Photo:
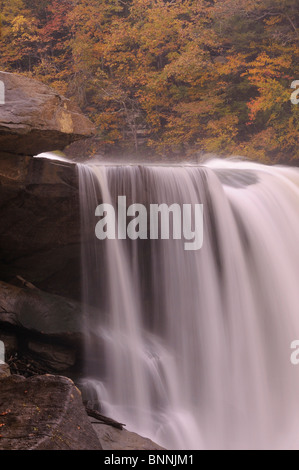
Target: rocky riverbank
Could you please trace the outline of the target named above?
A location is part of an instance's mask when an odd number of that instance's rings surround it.
[[[159,450],[163,449],[148,439],[122,429],[117,429],[112,425],[104,424],[100,421],[89,417],[82,401],[81,392],[70,379],[62,376],[46,375],[32,377],[28,379],[17,375],[10,376],[7,366],[3,365],[0,368],[0,450]]]

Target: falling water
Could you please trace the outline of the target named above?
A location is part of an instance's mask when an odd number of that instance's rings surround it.
[[[99,165],[79,165],[82,229],[82,274],[85,309],[92,312],[86,326],[86,342],[87,382],[100,401],[106,414],[126,424],[128,428],[148,437],[169,449],[279,449],[299,446],[299,371],[290,362],[290,343],[299,337],[299,259],[298,240],[299,170],[285,167],[269,167],[246,162],[212,160],[201,166]],[[96,223],[95,210],[98,204],[105,202],[116,206],[117,196],[126,196],[129,204],[204,204],[204,244],[201,250],[188,252],[183,249],[184,240],[97,240],[94,231]]]

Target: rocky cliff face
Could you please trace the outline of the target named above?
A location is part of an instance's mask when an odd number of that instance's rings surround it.
[[[79,109],[67,99],[61,96],[51,88],[35,80],[15,74],[0,72],[0,79],[4,84],[4,104],[0,105],[0,152],[21,155],[35,155],[46,151],[62,149],[74,141],[91,136],[94,132],[94,128],[91,122],[81,114]]]
[[[77,338],[81,328],[81,311],[79,305],[71,299],[80,299],[80,224],[78,182],[75,164],[32,158],[37,154],[51,150],[63,149],[72,142],[93,135],[94,129],[92,123],[68,100],[58,94],[52,89],[34,80],[14,74],[0,72],[0,82],[4,82],[5,96],[4,104],[0,105],[0,282],[0,303],[0,339],[5,342],[8,357],[23,356],[40,359],[46,369],[52,364],[51,370],[64,370],[73,366],[76,359],[74,352],[74,340],[69,346],[68,337],[70,333]],[[35,290],[28,288],[31,283],[35,286]]]
[[[50,292],[79,299],[80,293],[80,222],[78,184],[76,168],[75,164],[57,163],[49,160],[11,155],[1,156],[0,164],[0,279],[7,282],[12,282],[15,277],[19,275],[37,286]]]
[[[80,293],[79,285],[80,281],[79,268],[80,238],[78,185],[76,165],[30,158],[34,155],[51,150],[63,149],[72,142],[93,135],[94,128],[91,122],[81,114],[78,108],[52,89],[34,80],[14,74],[0,72],[0,81],[4,83],[5,93],[5,103],[0,105],[0,219],[0,280],[11,281],[16,275],[20,275],[34,283],[40,288],[59,294],[78,297]]]

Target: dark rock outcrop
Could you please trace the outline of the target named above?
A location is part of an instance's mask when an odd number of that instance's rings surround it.
[[[78,108],[51,88],[35,80],[16,74],[0,72],[0,80],[5,86],[5,103],[0,105],[0,279],[9,282],[16,276],[20,275],[40,288],[55,293],[80,299],[80,223],[77,167],[73,164],[31,158],[34,155],[51,150],[59,150],[80,139],[92,136],[95,130],[93,124],[82,114]]]
[[[80,252],[81,248],[78,178],[76,165],[72,163],[33,158],[32,156],[48,150],[61,149],[80,138],[92,136],[93,126],[70,102],[45,85],[18,75],[0,72],[0,79],[5,85],[5,104],[0,107],[0,281],[4,281],[0,286],[0,336],[6,345],[6,353],[13,371],[31,374],[46,371],[68,373],[78,362],[77,353],[82,343],[82,320],[81,307],[77,302],[81,296]],[[32,284],[38,289],[29,289]]]
[[[42,362],[47,365],[47,367],[57,372],[63,372],[71,369],[75,366],[77,357],[77,351],[69,345],[70,346],[65,345],[39,341],[35,340],[30,340],[27,345],[29,353],[31,354]]]
[[[97,330],[94,326],[98,316],[98,310],[91,307],[82,308],[82,304],[73,300],[41,291],[33,286],[21,287],[5,283],[0,280],[0,340],[5,344],[5,359],[10,365],[13,372],[28,376],[47,373],[61,373],[72,378],[77,377],[81,370],[86,351],[84,344],[84,332],[89,335],[90,348],[93,344],[95,357],[91,357],[90,362],[96,361],[99,368],[103,351],[98,343]],[[86,331],[87,326],[85,320],[88,315],[89,332]]]
[[[39,287],[50,292],[79,299],[80,295],[80,213],[78,187],[78,178],[75,164],[70,163],[56,162],[50,160],[16,156],[0,156],[0,279],[7,282],[19,275]]]
[[[36,289],[21,288],[4,283],[0,281],[0,322],[24,328],[31,331],[35,331],[49,336],[61,336],[65,337],[79,334],[82,329],[82,323],[83,319],[80,305],[74,301],[46,293]]]
[[[94,135],[95,129],[93,125],[80,111],[75,105],[51,88],[35,80],[19,75],[0,71],[0,82],[4,84],[5,92],[4,104],[0,101],[0,279],[9,282],[19,274],[42,289],[59,294],[80,297],[80,272],[79,268],[80,248],[80,224],[77,167],[73,164],[31,158],[33,156],[46,151],[63,149],[71,143]]]
[[[41,291],[35,288],[13,286],[0,281],[0,338],[5,346],[5,358],[10,364],[15,372],[28,376],[47,372],[56,373],[64,372],[64,375],[74,375],[80,367],[83,352],[83,316],[81,304],[75,301]]]
[[[0,72],[0,79],[5,85],[5,104],[0,105],[0,152],[21,155],[35,155],[46,151],[63,149],[71,143],[84,137],[92,136],[96,130],[92,124],[80,111],[76,106],[67,99],[61,96],[53,89],[35,80],[19,75],[4,72]]]
[[[0,449],[5,450],[98,450],[103,449],[92,427],[82,402],[81,394],[72,381],[64,377],[44,375],[28,379],[18,376],[12,376],[1,380],[0,393],[0,423],[1,427],[0,444]]]

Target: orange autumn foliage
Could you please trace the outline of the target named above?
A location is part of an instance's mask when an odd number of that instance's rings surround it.
[[[200,151],[222,154],[238,153],[266,162],[283,162],[298,161],[299,106],[292,105],[290,101],[292,80],[299,79],[299,15],[296,0],[127,0],[7,0],[1,3],[1,27],[0,52],[1,68],[33,76],[53,86],[77,102],[95,123],[98,129],[97,146],[143,151],[147,148],[163,154],[182,152],[187,155]]]

